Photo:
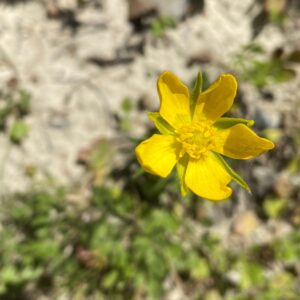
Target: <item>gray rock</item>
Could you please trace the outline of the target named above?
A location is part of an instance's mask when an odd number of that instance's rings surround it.
[[[257,196],[262,197],[264,197],[272,188],[273,187],[276,176],[276,175],[271,168],[264,166],[258,166],[253,169],[253,176],[255,180],[255,184],[254,182],[255,187],[253,190]]]
[[[255,122],[255,126],[260,129],[271,128],[278,128],[280,124],[281,119],[281,115],[279,111],[268,109],[265,107],[258,107],[255,111],[254,116],[253,114],[253,119]]]

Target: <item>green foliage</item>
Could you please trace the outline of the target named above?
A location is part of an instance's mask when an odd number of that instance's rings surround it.
[[[120,118],[119,122],[120,130],[127,134],[130,130],[132,127],[132,122],[131,117],[134,106],[134,105],[133,101],[129,98],[124,98],[121,104],[121,111]]]
[[[240,274],[240,279],[238,283],[241,288],[244,289],[248,289],[252,287],[254,287],[258,288],[264,284],[264,278],[263,269],[261,265],[257,264],[254,262],[249,262],[246,260],[241,260],[239,261],[238,261],[236,266],[237,270]]]
[[[0,130],[6,131],[10,120],[12,120],[12,124],[8,132],[11,141],[15,143],[19,143],[25,138],[29,131],[29,127],[24,120],[24,117],[30,112],[30,108],[31,96],[27,91],[21,89],[16,92],[12,92],[12,91],[2,95],[4,101],[3,102],[0,109]]]
[[[188,192],[188,188],[185,183],[185,180],[184,180],[189,158],[187,154],[185,154],[178,162],[176,167],[177,171],[177,173],[179,181],[181,194],[185,196]]]
[[[19,96],[17,101],[16,104],[16,108],[18,111],[20,115],[25,115],[29,113],[30,111],[31,97],[30,93],[25,90],[22,90],[22,88],[19,92]]]
[[[164,292],[164,282],[173,275],[183,284],[195,284],[199,286],[198,297],[205,299],[217,295],[224,299],[255,299],[262,294],[267,299],[292,299],[296,291],[294,274],[284,270],[274,273],[270,279],[264,275],[268,267],[262,264],[250,253],[259,253],[259,248],[242,252],[228,252],[223,246],[218,236],[207,233],[196,239],[193,227],[186,220],[187,214],[178,214],[174,206],[145,200],[129,192],[128,187],[124,190],[117,187],[101,187],[94,187],[89,198],[80,198],[74,202],[71,194],[60,188],[54,192],[46,191],[37,191],[30,194],[17,194],[14,199],[7,199],[3,205],[5,230],[1,229],[0,240],[0,294],[3,299],[17,298],[22,300],[26,295],[26,287],[28,283],[34,284],[37,290],[43,290],[46,277],[47,289],[64,286],[76,293],[81,293],[83,299],[89,295],[100,295],[106,299],[131,299],[137,292],[150,299],[160,299]],[[289,265],[297,263],[300,253],[300,234],[293,234],[283,241],[275,241],[271,246],[274,252],[274,258]],[[238,273],[238,279],[233,285],[227,277],[232,272]],[[274,286],[274,279],[279,284]]]
[[[285,20],[287,17],[287,15],[285,13],[285,9],[287,2],[286,0],[265,0],[265,9],[268,15],[270,21],[276,23],[280,25],[282,25]]]
[[[151,28],[150,29],[153,35],[157,37],[161,37],[165,33],[166,29],[170,28],[174,28],[176,27],[176,23],[174,19],[172,17],[168,16],[163,16],[165,17],[160,17],[153,20],[151,24]]]
[[[300,292],[296,284],[297,277],[295,270],[300,254],[300,235],[295,233],[268,246],[272,255],[265,262],[261,257],[266,258],[261,247],[233,250],[224,246],[224,242],[213,228],[209,227],[215,224],[204,208],[211,205],[210,210],[220,204],[203,202],[191,195],[182,201],[173,191],[175,174],[164,180],[145,173],[138,168],[135,158],[130,155],[126,164],[118,168],[111,166],[110,173],[102,171],[113,152],[110,143],[102,139],[87,156],[82,158],[86,165],[90,176],[87,184],[70,190],[60,188],[44,190],[34,190],[30,193],[18,194],[2,201],[0,219],[0,299],[32,299],[30,291],[56,298],[52,293],[63,290],[73,299],[133,299],[138,296],[147,299],[163,299],[170,288],[177,285],[185,291],[190,291],[195,299],[279,299],[298,299],[294,297]],[[275,204],[275,214],[273,203],[264,204],[266,217],[274,217],[282,211]],[[271,273],[273,265],[282,261],[282,267]],[[243,180],[236,176],[236,180],[243,184]],[[128,102],[122,110],[128,111]],[[201,210],[201,216],[197,216],[197,210]]]
[[[197,103],[197,100],[202,91],[203,85],[203,78],[202,73],[200,70],[197,75],[193,89],[190,98],[191,96],[190,103],[190,108],[193,115],[195,108],[195,107]]]
[[[299,232],[295,232],[291,234],[283,241],[278,241],[274,242],[273,246],[275,254],[276,259],[287,264],[291,264],[295,263],[299,260],[300,252],[300,236]]]
[[[265,199],[263,205],[264,212],[271,218],[276,218],[280,216],[284,211],[286,209],[287,203],[287,199],[277,198],[272,198],[268,197],[270,198]]]
[[[5,129],[6,125],[6,121],[9,116],[10,115],[12,111],[12,107],[9,105],[5,105],[4,107],[0,109],[0,129],[3,130]]]
[[[243,124],[249,127],[251,127],[254,125],[254,121],[252,120],[248,120],[239,118],[235,118],[221,117],[214,123],[214,127],[220,128],[221,129],[225,129],[233,126],[239,124]]]
[[[249,192],[251,192],[249,187],[247,183],[243,180],[243,178],[234,171],[220,154],[216,153],[215,152],[215,156],[227,171],[231,176],[234,181],[235,181],[246,190]]]
[[[22,139],[25,138],[28,133],[29,129],[27,125],[24,121],[18,120],[12,126],[10,130],[10,138],[12,142],[17,143],[21,142]]]
[[[240,53],[235,56],[234,62],[240,75],[242,80],[248,81],[259,88],[261,88],[271,83],[280,83],[288,81],[295,77],[295,71],[288,67],[288,59],[284,57],[278,56],[274,54],[272,58],[266,58],[266,54],[264,50],[260,45],[254,44],[249,44],[242,49]]]
[[[162,291],[162,284],[172,267],[202,275],[204,271],[195,272],[195,265],[191,265],[190,258],[186,257],[180,238],[176,239],[181,221],[172,211],[156,208],[149,209],[148,205],[143,205],[129,195],[115,188],[109,189],[100,187],[94,189],[91,198],[82,201],[89,201],[89,206],[84,209],[80,209],[67,202],[65,192],[59,189],[55,194],[44,192],[36,192],[29,195],[17,195],[5,221],[8,225],[9,231],[1,235],[0,280],[1,294],[8,295],[13,292],[13,286],[23,285],[31,281],[38,281],[46,274],[54,278],[63,275],[65,285],[74,286],[81,286],[83,278],[90,290],[97,287],[106,295],[113,293],[120,296],[127,292],[129,296],[138,288],[155,299]],[[89,214],[88,220],[83,219]],[[97,213],[94,217],[92,212]]]
[[[127,98],[125,98],[122,102],[121,106],[122,110],[126,113],[130,113],[131,112],[133,108],[133,104],[131,99]]]
[[[150,121],[151,119],[154,123],[159,132],[163,134],[174,134],[174,129],[160,116],[159,112],[149,112],[148,114]]]

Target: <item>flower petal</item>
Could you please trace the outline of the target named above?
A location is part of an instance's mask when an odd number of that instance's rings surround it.
[[[135,150],[138,160],[142,167],[149,173],[163,177],[166,177],[172,170],[179,158],[179,153],[181,149],[181,145],[177,142],[174,136],[168,135],[160,135],[154,134],[152,137],[144,141],[137,146]]]
[[[231,188],[226,185],[231,181],[231,177],[222,165],[216,158],[212,152],[208,155],[198,160],[194,160],[190,159],[187,168],[185,178],[185,183],[193,192],[201,197],[212,200],[223,200],[229,197],[232,192]]]
[[[217,119],[229,110],[233,103],[234,99],[236,95],[237,87],[237,82],[234,76],[230,74],[222,74],[207,90],[200,94],[198,98],[193,118],[195,120],[202,119],[203,116],[213,121]]]
[[[227,129],[218,131],[216,140],[217,148],[215,151],[220,153],[231,158],[238,159],[247,159],[252,158],[274,148],[274,144],[270,140],[257,136],[250,128],[242,124],[238,124],[234,126]]]
[[[190,122],[189,93],[188,89],[172,72],[166,71],[159,77],[157,85],[158,91],[160,98],[160,114],[169,124],[175,128],[180,128],[184,123]]]

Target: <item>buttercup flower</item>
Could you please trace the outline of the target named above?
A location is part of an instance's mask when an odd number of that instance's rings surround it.
[[[154,123],[161,134],[156,134],[139,144],[135,150],[139,162],[146,172],[166,178],[176,164],[183,196],[190,190],[201,197],[212,200],[222,200],[228,198],[233,191],[228,185],[231,180],[235,180],[245,188],[249,190],[247,184],[230,168],[221,155],[236,159],[250,159],[274,148],[274,144],[267,139],[257,136],[250,128],[255,122],[243,119],[220,117],[231,108],[237,91],[237,82],[234,76],[230,74],[221,75],[207,90],[201,93],[201,81],[199,76],[191,96],[188,89],[172,72],[166,71],[159,77],[157,85],[160,101],[160,112],[149,113],[149,117]]]

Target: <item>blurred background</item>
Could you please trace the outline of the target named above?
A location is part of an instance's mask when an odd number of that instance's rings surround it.
[[[108,299],[225,300],[262,299],[279,300],[300,299],[300,44],[300,4],[298,0],[89,0],[1,0],[0,5],[0,299],[8,300],[39,299]],[[233,73],[238,77],[239,89],[235,103],[228,116],[255,120],[254,131],[276,143],[275,150],[249,161],[230,161],[234,169],[250,184],[252,195],[232,183],[234,192],[230,200],[220,202],[210,202],[191,195],[182,199],[175,173],[165,180],[144,173],[139,167],[134,154],[135,145],[155,131],[145,112],[158,110],[159,104],[156,88],[157,77],[163,70],[172,70],[191,88],[200,69],[203,73],[206,87],[222,73]]]

